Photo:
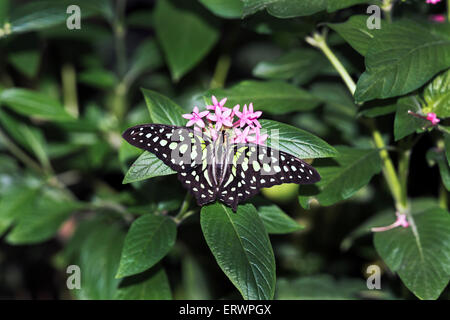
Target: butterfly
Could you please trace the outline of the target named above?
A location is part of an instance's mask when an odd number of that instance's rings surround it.
[[[220,131],[219,137],[214,140],[202,133],[187,127],[159,124],[144,124],[129,128],[123,134],[123,138],[132,145],[152,153],[164,163],[176,172],[179,180],[185,188],[189,190],[196,199],[198,205],[202,206],[218,200],[236,211],[238,204],[243,202],[258,193],[259,189],[285,183],[310,184],[320,181],[320,175],[312,166],[300,159],[288,153],[265,146],[251,143],[233,143],[226,131]]]

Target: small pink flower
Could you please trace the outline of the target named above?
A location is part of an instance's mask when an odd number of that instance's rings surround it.
[[[434,125],[438,124],[440,121],[439,117],[438,119],[435,113],[428,113],[426,117],[426,120],[428,120]]]
[[[222,127],[222,125],[226,126],[231,127],[233,126],[231,112],[232,114],[232,109],[227,108],[218,106],[216,106],[215,110],[215,114],[209,114],[207,118],[207,119],[211,121],[216,122],[215,128],[218,130]]]
[[[201,128],[205,128],[205,124],[203,120],[201,119],[209,114],[209,111],[205,111],[199,112],[199,110],[197,106],[195,106],[192,113],[190,114],[183,114],[182,117],[189,120],[187,124],[185,125],[188,126],[188,127],[194,125],[194,124]]]
[[[397,227],[402,226],[403,228],[407,228],[409,225],[409,223],[405,214],[401,214],[397,212],[396,213],[397,218],[396,221],[394,223],[388,226],[382,227],[376,227],[371,229],[372,232],[381,232],[393,229]]]
[[[445,15],[441,14],[438,14],[430,16],[430,20],[434,22],[440,23],[444,23],[446,20],[446,19]]]
[[[248,125],[253,127],[255,126],[259,128],[261,128],[261,126],[257,120],[262,114],[262,112],[260,111],[253,112],[253,103],[250,103],[248,108],[247,110],[247,105],[244,105],[243,110],[241,113],[239,110],[240,106],[236,105],[233,109],[235,115],[239,118],[238,122],[240,127],[242,127],[247,124]]]
[[[254,127],[251,133],[256,135],[252,136],[250,136],[246,139],[250,142],[252,142],[256,144],[265,145],[265,141],[267,140],[268,136],[268,134],[266,134],[260,135],[260,128],[258,127]]]
[[[235,136],[234,141],[234,143],[244,143],[248,142],[248,136],[250,129],[250,127],[246,127],[243,131],[237,128],[234,129]]]
[[[426,0],[426,3],[429,4],[433,4],[433,5],[438,3],[442,0]]]
[[[223,108],[227,100],[227,98],[224,98],[219,102],[215,96],[212,96],[212,105],[208,105],[207,104],[206,109],[211,110],[215,110],[217,106],[218,107],[221,109]]]

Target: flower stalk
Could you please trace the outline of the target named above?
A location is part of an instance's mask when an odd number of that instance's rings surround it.
[[[401,195],[407,193],[403,189],[392,161],[387,150],[386,145],[383,140],[381,134],[376,127],[375,122],[370,119],[368,123],[372,133],[372,137],[375,145],[379,150],[379,154],[383,164],[383,168],[382,171],[395,203],[396,209],[401,214],[407,212],[407,203],[406,196]],[[312,37],[306,37],[306,42],[315,47],[321,50],[338,72],[352,95],[353,96],[356,89],[356,85],[352,78],[339,60],[328,46],[326,42],[326,34],[325,30],[322,34],[315,32]],[[403,171],[409,169],[404,167]],[[408,165],[406,161],[403,165]]]

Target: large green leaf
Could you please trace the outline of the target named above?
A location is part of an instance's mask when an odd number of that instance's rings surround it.
[[[271,120],[262,119],[260,123],[263,129],[267,130],[269,137],[266,142],[268,146],[291,154],[301,159],[333,157],[337,155],[337,150],[316,136],[295,127]]]
[[[312,196],[316,198],[322,206],[327,206],[349,198],[365,185],[367,185],[373,176],[381,171],[381,161],[377,149],[366,149],[352,148],[344,146],[335,147],[339,153],[338,156],[332,159],[320,160],[314,162],[314,166],[318,171],[321,176],[321,181],[312,186],[301,186],[300,191],[301,197],[307,197]]]
[[[24,123],[19,121],[7,113],[0,109],[0,122],[3,126],[14,139],[26,149],[34,154],[44,166],[49,166],[49,159],[47,153],[47,147],[45,139],[43,133],[37,128],[29,126]]]
[[[274,205],[266,205],[258,207],[258,213],[266,229],[269,234],[281,234],[290,233],[302,229],[302,226],[281,210],[278,206]]]
[[[384,232],[376,233],[374,238],[375,248],[390,269],[398,274],[404,284],[418,297],[422,299],[437,299],[448,283],[450,278],[450,216],[448,212],[442,209],[434,208],[413,216],[409,221],[411,225],[407,228],[397,228]]]
[[[176,224],[170,217],[150,214],[146,214],[134,221],[129,230],[126,236],[119,267],[116,277],[118,278],[137,274],[142,272],[153,266],[163,258],[170,250],[175,243],[176,235]]]
[[[11,226],[13,222],[18,220],[20,217],[28,212],[32,211],[34,202],[39,193],[39,189],[27,187],[21,184],[17,185],[8,186],[8,187],[4,194],[1,195],[0,200],[0,236]]]
[[[120,224],[116,221],[105,221],[95,217],[92,219],[83,221],[77,228],[75,233],[65,247],[64,255],[68,263],[78,265],[81,271],[81,288],[70,291],[79,299],[92,300],[103,299],[101,300],[112,299],[115,297],[118,285],[121,280],[114,277],[118,267],[125,234]]]
[[[380,1],[376,0],[327,0],[327,10],[328,12],[332,12],[349,7],[354,5],[366,3],[375,3],[380,4]],[[367,16],[366,19],[367,21]]]
[[[191,10],[191,2],[176,0],[166,0],[157,2],[154,14],[154,21],[156,32],[167,60],[173,78],[176,82],[185,74],[201,61],[201,60],[212,48],[219,38],[219,33],[215,25],[199,13],[199,10]]]
[[[183,286],[184,292],[183,299],[190,300],[208,300],[212,299],[211,290],[211,282],[205,269],[207,269],[208,265],[203,264],[201,260],[200,261],[196,255],[195,257],[190,254],[185,254],[182,259],[182,270]]]
[[[138,158],[131,166],[127,172],[122,183],[125,184],[138,181],[144,180],[155,177],[174,174],[177,173],[167,166],[159,159],[152,153],[145,151]]]
[[[311,110],[318,106],[319,102],[317,98],[310,94],[306,91],[284,82],[272,81],[243,81],[238,84],[228,89],[216,89],[210,90],[204,95],[208,99],[212,94],[219,98],[228,97],[227,104],[231,106],[248,104],[252,101],[255,109],[274,114],[284,114],[289,112]]]
[[[437,116],[443,118],[450,117],[450,69],[438,76],[425,88],[424,95],[425,105],[423,108],[423,112],[426,113],[431,112],[436,113]]]
[[[67,8],[71,5],[78,5],[81,10],[82,20],[94,14],[102,13],[105,16],[111,16],[111,11],[107,1],[105,0],[96,1],[84,0],[43,0],[39,1],[33,1],[17,7],[12,11],[10,20],[11,24],[11,29],[13,33],[26,32],[39,30],[61,24],[65,23],[69,16],[67,13]]]
[[[143,94],[153,123],[167,124],[172,125],[181,126],[185,126],[187,121],[181,116],[184,112],[182,108],[180,107],[169,98],[154,91],[142,89]]]
[[[327,66],[328,63],[324,57],[318,51],[311,49],[295,49],[286,53],[274,60],[268,61],[262,61],[257,64],[253,70],[253,75],[260,78],[269,79],[291,79],[300,75],[305,78],[311,78],[319,74],[322,69]]]
[[[67,113],[63,106],[57,101],[45,94],[27,89],[17,88],[12,88],[10,89],[6,89],[0,92],[0,102],[8,106],[18,113],[29,116],[33,116],[48,120],[59,121],[68,121],[73,120],[73,117]]]
[[[8,243],[15,244],[28,244],[42,242],[52,237],[58,230],[61,225],[73,211],[81,208],[82,204],[65,199],[60,191],[47,190],[35,199],[27,209],[18,213],[18,218],[13,229],[8,235],[6,239]]]
[[[377,213],[369,218],[360,225],[343,239],[341,243],[341,249],[345,250],[349,249],[352,245],[355,239],[372,233],[371,229],[374,227],[378,227],[390,225],[395,219],[395,211],[392,207]],[[420,214],[432,208],[438,208],[439,204],[435,198],[415,198],[410,201],[410,210],[412,215]]]
[[[125,76],[125,80],[130,83],[136,79],[140,75],[145,72],[155,69],[163,65],[162,57],[159,49],[156,43],[153,39],[149,39],[142,42],[137,48],[132,58],[132,63],[129,70]]]
[[[224,18],[238,18],[242,16],[243,4],[241,0],[199,0],[202,4],[218,16]]]
[[[259,217],[255,208],[250,204],[239,206],[236,213],[224,205],[216,203],[201,208],[201,227],[207,243],[220,267],[227,276],[240,292],[245,299],[255,300],[260,299],[264,300],[273,298],[275,287],[275,259],[269,239],[263,223]]]
[[[151,269],[138,275],[124,278],[119,285],[114,298],[120,300],[171,300],[172,296],[168,279],[165,271],[161,266],[156,266]]]
[[[367,52],[365,61],[366,70],[361,76],[358,81],[354,98],[359,102],[371,100],[377,98],[387,98],[406,94],[420,87],[438,72],[450,67],[450,37],[434,32],[430,28],[409,20],[405,20],[386,25],[375,33]]]
[[[104,89],[110,89],[114,88],[117,84],[119,82],[115,73],[109,70],[97,67],[96,68],[90,69],[80,72],[78,76],[78,80],[83,83],[97,88]]]
[[[278,280],[276,295],[277,300],[352,300],[357,299],[362,291],[367,290],[366,284],[363,279],[341,279],[338,281],[329,275],[318,275],[314,276],[304,277],[293,279],[282,278]]]
[[[415,132],[419,132],[426,125],[428,121],[414,116],[407,113],[410,111],[417,113],[421,113],[421,107],[416,97],[412,96],[404,97],[398,100],[397,105],[397,110],[395,115],[394,126],[394,136],[396,141]]]
[[[351,46],[362,55],[365,56],[369,49],[369,45],[371,41],[374,37],[374,33],[377,32],[377,29],[367,29],[367,21],[368,17],[363,15],[353,15],[346,22],[342,23],[332,23],[326,24],[335,31],[346,40],[349,44]]]
[[[279,18],[289,18],[301,16],[307,16],[326,9],[327,7],[327,0],[242,0],[244,4],[243,13],[244,17],[255,13],[258,11],[265,9],[272,15]]]

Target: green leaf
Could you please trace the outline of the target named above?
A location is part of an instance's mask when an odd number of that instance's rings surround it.
[[[266,229],[269,234],[281,234],[290,233],[302,229],[302,226],[281,210],[278,206],[274,205],[268,205],[266,206],[262,206],[258,208],[258,213]]]
[[[144,41],[140,44],[136,50],[132,59],[132,64],[129,71],[125,77],[126,81],[130,84],[139,76],[145,72],[156,69],[163,65],[162,57],[156,43],[153,39],[149,39]]]
[[[253,76],[265,79],[290,79],[298,76],[299,74],[303,77],[312,78],[320,73],[320,72],[328,63],[324,57],[318,52],[312,49],[295,49],[286,53],[274,60],[268,61],[262,61],[257,64],[253,70]]]
[[[445,151],[448,164],[450,165],[450,134],[444,134]]]
[[[17,221],[13,229],[8,235],[6,239],[9,244],[29,244],[42,242],[54,236],[63,222],[65,221],[72,212],[83,207],[78,203],[64,199],[64,196],[59,192],[49,190],[40,195],[27,210],[19,214]]]
[[[255,13],[258,11],[265,9],[272,15],[278,18],[291,18],[301,16],[307,16],[325,10],[327,7],[327,0],[242,0],[244,4],[243,13],[244,17]]]
[[[8,54],[8,60],[16,69],[29,78],[32,78],[36,76],[38,71],[41,56],[39,51],[30,49],[28,50],[20,50],[14,51]]]
[[[166,124],[180,126],[185,126],[187,121],[182,116],[183,113],[185,113],[181,107],[168,98],[154,91],[142,89],[150,116],[154,124],[155,123]]]
[[[332,12],[349,7],[354,5],[366,3],[375,3],[379,4],[380,2],[373,0],[327,0],[327,10],[328,12]]]
[[[268,146],[291,154],[301,159],[333,157],[337,155],[337,150],[321,139],[307,132],[292,126],[271,120],[262,119],[260,123],[263,129],[267,130],[269,137],[266,142]]]
[[[272,81],[243,81],[228,89],[213,89],[205,93],[205,99],[210,99],[211,95],[215,95],[218,98],[228,97],[227,103],[231,106],[238,104],[242,106],[253,102],[255,109],[274,114],[283,114],[296,111],[303,111],[313,109],[319,105],[318,99],[304,90],[284,82]]]
[[[190,300],[208,300],[212,299],[210,284],[211,282],[205,269],[206,269],[203,263],[198,260],[190,254],[184,254],[182,261],[182,272],[183,286],[184,292],[183,299]]]
[[[397,110],[395,115],[394,126],[394,132],[395,142],[415,132],[421,131],[422,128],[426,125],[428,121],[408,114],[408,110],[417,113],[421,113],[421,108],[419,103],[416,97],[410,96],[408,97],[404,97],[399,99],[397,103]]]
[[[2,110],[0,108],[0,122],[3,126],[13,138],[25,148],[34,154],[44,166],[49,166],[49,159],[47,153],[47,146],[44,137],[43,133],[37,128],[32,127],[20,122]]]
[[[392,207],[377,213],[369,218],[360,225],[342,240],[341,245],[341,250],[348,250],[353,244],[354,240],[365,235],[372,234],[371,228],[389,225],[395,220],[395,211]],[[438,202],[433,198],[416,198],[411,200],[410,206],[411,214],[413,215],[420,214],[432,208],[438,208],[439,206]]]
[[[17,186],[9,186],[5,193],[0,198],[0,236],[11,226],[11,224],[15,221],[22,215],[27,212],[33,209],[32,206],[38,194],[39,189],[35,188],[26,187],[21,184]]]
[[[431,32],[430,29],[415,22],[406,20],[388,24],[376,32],[365,58],[366,70],[361,76],[358,81],[355,94],[355,101],[360,102],[368,101],[377,98],[387,98],[406,94],[420,87],[436,74],[450,66],[450,38],[440,34]]]
[[[65,23],[67,18],[70,16],[66,11],[70,5],[77,5],[81,8],[82,20],[95,14],[101,13],[105,15],[109,15],[108,1],[102,0],[98,1],[82,0],[42,0],[27,3],[14,9],[11,14],[11,29],[13,33],[27,32],[39,30]]]
[[[149,179],[154,177],[175,174],[176,172],[171,169],[167,166],[159,159],[152,153],[145,151],[138,158],[131,166],[127,172],[122,183],[125,184],[138,181]]]
[[[215,14],[220,17],[225,18],[238,18],[242,16],[243,7],[243,3],[239,0],[199,0],[202,4]]]
[[[449,164],[444,153],[444,150],[436,149],[438,148],[434,148],[429,150],[426,154],[426,158],[430,166],[432,166],[437,163],[439,168],[440,173],[443,184],[448,191],[450,191],[450,171]]]
[[[167,0],[165,1],[158,1],[154,14],[154,22],[157,35],[165,55],[173,79],[177,81],[185,74],[198,64],[202,59],[212,48],[219,38],[219,33],[216,26],[202,16],[198,10],[191,10],[190,3],[183,2],[179,0]]]
[[[304,277],[292,279],[283,278],[278,280],[277,287],[277,292],[276,296],[277,300],[353,300],[358,299],[362,291],[367,290],[365,282],[361,279],[355,279],[345,278],[338,281],[329,275],[317,275],[315,276]]]
[[[424,113],[434,112],[438,117],[443,118],[450,117],[450,69],[442,74],[437,76],[425,89],[424,94],[425,106],[422,108]]]
[[[168,279],[165,271],[162,267],[156,266],[151,269],[138,275],[128,277],[122,280],[116,292],[114,299],[123,300],[171,300],[172,296]]]
[[[203,233],[207,243],[217,262],[222,270],[240,292],[244,299],[255,300],[265,300],[273,298],[275,287],[275,259],[267,233],[261,220],[254,206],[250,204],[238,206],[236,213],[224,205],[217,203],[202,207],[200,220]]]
[[[377,103],[373,106],[368,106],[368,108],[363,108],[365,109],[360,110],[358,116],[364,116],[369,118],[373,118],[385,115],[396,112],[397,108],[397,104],[388,104],[382,105]]]
[[[68,121],[73,120],[73,117],[67,113],[63,106],[57,101],[45,94],[27,89],[17,88],[13,88],[9,89],[6,89],[0,92],[0,102],[8,106],[16,112],[28,116],[33,116],[52,121]]]
[[[381,170],[381,161],[377,149],[361,149],[342,146],[336,147],[339,153],[338,156],[332,159],[320,160],[314,162],[314,166],[318,171],[321,177],[321,181],[312,186],[301,186],[300,193],[302,197],[314,196],[322,206],[327,206],[349,198],[354,195],[357,191],[369,183],[374,174],[378,174]]]
[[[364,15],[353,15],[346,22],[342,23],[328,23],[327,26],[328,26],[339,34],[343,38],[345,39],[347,43],[362,55],[365,56],[368,52],[370,43],[374,37],[374,34],[379,30],[375,29],[371,29],[373,30],[367,28],[367,21],[368,17]]]
[[[121,280],[113,278],[118,267],[125,234],[120,223],[111,219],[107,221],[95,217],[92,219],[83,221],[77,228],[75,233],[70,240],[65,249],[65,256],[70,264],[75,264],[79,266],[81,271],[81,289],[75,289],[70,291],[79,299],[88,300],[109,300],[115,297],[118,285]]]
[[[80,82],[100,89],[112,89],[118,82],[116,75],[112,71],[104,69],[98,68],[94,69],[90,69],[79,73],[78,78]]]
[[[134,221],[129,230],[126,236],[119,267],[116,277],[119,278],[140,273],[155,265],[158,262],[168,253],[174,244],[176,239],[176,224],[172,219],[166,216],[159,216],[151,214],[146,214]]]
[[[392,271],[397,273],[405,286],[421,299],[437,299],[448,283],[450,278],[450,237],[450,216],[448,212],[442,209],[434,208],[414,216],[410,221],[411,226],[407,228],[397,228],[384,232],[376,233],[374,237],[374,242],[376,250],[384,261]]]

